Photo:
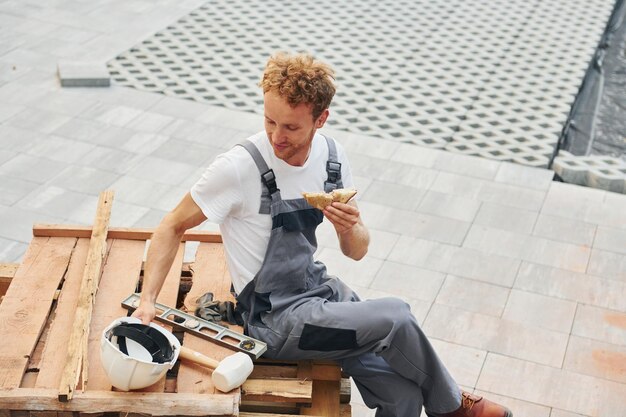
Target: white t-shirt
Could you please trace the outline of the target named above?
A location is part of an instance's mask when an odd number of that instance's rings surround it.
[[[262,265],[271,231],[272,221],[269,215],[259,214],[262,188],[259,171],[250,154],[241,146],[235,146],[230,150],[218,156],[190,191],[191,196],[210,222],[220,224],[228,266],[235,291],[239,294],[254,277]],[[267,136],[264,131],[247,138],[259,149],[269,168],[273,169],[282,199],[293,199],[302,198],[302,192],[314,192],[323,191],[323,185],[327,179],[326,164],[328,157],[328,148],[326,140],[321,134],[316,134],[312,142],[312,147],[309,157],[303,166],[293,166],[276,157]],[[338,160],[342,165],[342,181],[345,188],[354,187],[349,165],[344,149],[338,142],[337,147]]]

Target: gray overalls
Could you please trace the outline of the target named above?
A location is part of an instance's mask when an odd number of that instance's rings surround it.
[[[360,301],[357,295],[340,280],[327,274],[325,266],[313,258],[317,245],[315,229],[323,221],[323,212],[308,205],[304,199],[282,200],[274,175],[254,144],[247,142],[241,145],[250,153],[260,172],[263,189],[260,213],[270,213],[272,220],[272,230],[262,266],[254,278],[237,297],[248,335],[268,342],[267,357],[285,359],[331,359],[340,361],[343,370],[353,378],[366,404],[372,408],[378,408],[376,417],[415,417],[419,415],[422,405],[431,413],[447,413],[460,407],[460,390],[439,359],[411,313],[408,305],[399,299],[389,298]],[[326,192],[342,187],[340,170],[334,140],[326,138],[330,150],[327,165],[328,179],[323,186]]]

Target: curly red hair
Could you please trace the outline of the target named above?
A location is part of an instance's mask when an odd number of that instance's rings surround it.
[[[328,109],[334,96],[336,89],[334,83],[334,71],[330,66],[317,60],[309,54],[299,54],[291,55],[282,51],[269,58],[259,85],[265,93],[269,91],[275,91],[282,97],[286,99],[288,103],[294,107],[302,103],[311,105],[313,118],[315,120],[321,115],[324,110]]]

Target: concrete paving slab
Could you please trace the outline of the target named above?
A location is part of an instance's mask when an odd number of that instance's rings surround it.
[[[105,190],[119,178],[117,174],[107,171],[86,167],[71,165],[66,168],[50,181],[51,185],[57,186],[62,188],[80,193],[96,195]]]
[[[547,190],[552,182],[554,175],[554,171],[526,166],[507,162],[502,162],[495,177],[496,182],[514,185],[526,188],[536,189],[542,191]]]
[[[529,324],[505,320],[496,317],[467,311],[435,303],[432,308],[424,324],[424,331],[430,336],[450,342],[472,347],[558,368],[562,363],[567,346],[569,335],[550,331],[533,326]]]
[[[571,334],[592,339],[602,342],[610,343],[618,345],[624,345],[626,341],[626,313],[618,312],[597,307],[585,305],[578,305],[578,306]]]
[[[168,213],[165,211],[153,209],[151,209],[147,212],[132,225],[132,227],[141,228],[156,228],[160,223],[164,217]]]
[[[48,159],[67,164],[78,163],[89,153],[95,148],[95,145],[88,144],[80,141],[67,139],[59,136],[48,135],[35,141],[32,145],[26,152],[29,155]]]
[[[403,292],[407,297],[429,302],[433,302],[440,290],[445,278],[445,274],[395,262],[385,261],[369,286],[373,289],[395,294]]]
[[[554,410],[549,407],[513,398],[500,395],[494,393],[481,390],[474,390],[474,393],[506,406],[511,410],[515,410],[515,415],[541,417],[555,417]],[[567,416],[571,417],[575,416]]]
[[[50,133],[69,121],[69,117],[61,113],[54,112],[32,108],[28,108],[21,112],[6,121],[7,125],[19,128],[27,129],[31,129],[44,134]]]
[[[600,276],[608,279],[621,281],[622,282],[626,282],[626,256],[615,252],[603,251],[604,250],[592,249],[587,272],[590,274]]]
[[[563,299],[619,311],[626,312],[626,300],[622,295],[626,289],[626,282],[622,282],[603,278],[596,276],[564,270],[526,262],[522,262],[515,283],[515,288],[548,296],[552,299]]]
[[[413,237],[423,238],[449,244],[460,245],[463,241],[470,227],[471,223],[456,220],[448,218],[439,217],[392,208],[378,204],[362,201],[361,205],[363,209],[364,217],[371,227]]]
[[[369,229],[370,237],[370,245],[368,249],[368,255],[376,258],[386,260],[392,251],[394,246],[400,237],[399,234],[383,231],[376,229]],[[335,229],[329,221],[323,221],[318,228],[316,234],[319,246],[339,249],[339,244]]]
[[[360,195],[363,202],[382,203],[387,206],[403,210],[412,211],[416,210],[427,191],[420,189],[388,182],[374,180],[369,186],[365,192]]]
[[[454,275],[510,288],[513,286],[520,264],[520,260],[512,257],[502,256],[463,247],[455,250],[454,254],[451,258],[448,266],[446,272]]]
[[[25,252],[28,247],[28,244],[16,241],[3,238],[0,237],[0,258],[5,262],[10,262],[19,263]]]
[[[489,180],[493,180],[500,168],[501,162],[482,158],[474,156],[445,152],[439,154],[432,168],[436,170],[453,173],[459,175]]]
[[[474,387],[476,384],[486,357],[487,351],[472,348],[435,339],[431,339],[431,343],[445,364],[448,370],[458,383],[465,386]]]
[[[99,169],[118,174],[125,174],[136,166],[145,156],[134,153],[102,146],[95,146],[92,150],[82,157],[76,164]]]
[[[0,237],[9,240],[27,244],[32,240],[32,225],[36,223],[63,223],[64,218],[36,212],[15,207],[0,206],[0,218],[3,220],[0,223]]]
[[[17,155],[0,166],[0,175],[4,175],[19,179],[42,184],[50,180],[65,169],[65,164],[47,159],[21,154]]]
[[[200,167],[207,167],[214,160],[216,156],[224,152],[224,150],[219,148],[179,139],[171,138],[162,143],[160,147],[155,150],[150,154],[151,156],[180,162]]]
[[[76,116],[83,112],[87,109],[95,105],[94,101],[75,94],[69,94],[64,90],[60,90],[46,95],[32,105],[36,108],[53,112],[64,114],[68,116]]]
[[[103,123],[121,127],[123,127],[142,113],[141,109],[128,106],[129,105],[117,105],[100,102],[96,102],[95,104],[78,115],[82,118],[96,120]]]
[[[17,155],[17,153],[12,151],[0,149],[0,165],[1,165],[5,162],[13,158]]]
[[[52,134],[71,139],[79,140],[85,142],[92,142],[98,144],[93,139],[105,130],[109,128],[107,124],[92,120],[76,118],[71,118],[71,119],[53,131]]]
[[[6,105],[0,104],[0,123],[4,122],[9,119],[21,112],[27,108],[25,106],[17,105]]]
[[[424,194],[416,210],[417,212],[467,222],[473,222],[481,205],[479,201],[449,194],[442,193],[434,191],[429,191]]]
[[[190,164],[172,161],[170,160],[148,156],[137,163],[135,167],[128,172],[128,175],[138,178],[157,182],[174,186],[179,184],[195,171],[196,167]]]
[[[169,193],[170,193],[172,186],[158,182],[127,176],[121,177],[109,187],[115,191],[115,201],[122,201],[133,204],[148,207],[153,207]]]
[[[452,275],[447,275],[439,293],[436,299],[436,303],[474,312],[497,317],[501,316],[506,304],[509,296],[510,290],[504,287],[485,283]]]
[[[563,368],[564,369],[587,375],[622,383],[626,382],[626,349],[623,345],[618,345],[601,342],[591,339],[575,336],[571,336]]]
[[[532,234],[539,237],[570,243],[588,246],[592,246],[596,232],[597,226],[595,225],[583,222],[545,214],[539,214],[533,230]]]
[[[75,209],[75,207],[79,206],[88,198],[85,194],[64,189],[57,186],[49,185],[44,185],[35,189],[15,204],[15,207],[34,212],[45,214],[49,214],[59,218],[64,218]]]
[[[503,395],[521,399],[530,402],[588,416],[599,415],[619,415],[626,404],[626,389],[623,384],[584,375],[493,353],[489,353],[477,385],[479,389],[492,392],[497,392]],[[574,391],[578,395],[571,395]],[[528,382],[531,377],[532,383]]]
[[[159,132],[165,128],[174,120],[172,117],[148,111],[145,111],[137,117],[131,120],[126,126],[126,127],[140,132],[153,133]]]
[[[522,234],[531,234],[536,222],[538,216],[538,212],[498,204],[483,202],[474,219],[474,224],[496,229],[504,230]]]
[[[383,260],[378,259],[371,257],[366,257],[361,261],[357,262],[345,257],[340,250],[327,248],[321,251],[318,257],[328,268],[329,274],[337,276],[341,276],[342,280],[350,285],[354,285],[362,287],[369,287],[376,275],[383,265]]]
[[[22,152],[29,148],[35,140],[41,137],[41,133],[31,130],[17,128],[3,124],[0,124],[0,149],[13,152]]]
[[[26,195],[39,186],[39,184],[33,182],[21,180],[16,178],[0,175],[0,205],[11,206],[26,196]]]
[[[574,318],[576,310],[576,302],[555,299],[551,297],[513,289],[511,292],[502,315],[503,319],[522,323],[526,323],[537,327],[564,333],[569,334]]]
[[[458,249],[456,246],[435,242],[426,239],[411,237],[400,233],[400,237],[389,255],[388,260],[396,262],[425,268],[430,270],[442,272],[448,272],[450,265],[457,253]]]
[[[375,157],[364,155],[356,154],[350,157],[351,168],[354,176],[359,176],[373,180],[378,180],[397,183],[419,189],[429,189],[434,182],[438,174],[437,171],[402,163],[398,163],[390,164],[385,160]]]
[[[597,230],[594,242],[592,247],[602,250],[611,251],[626,255],[626,229],[619,229],[600,226]]]
[[[574,245],[496,229],[487,228],[477,225],[473,225],[463,243],[464,247],[505,256],[509,256],[536,263],[571,270],[575,272],[586,272],[591,252],[589,247],[581,245]]]

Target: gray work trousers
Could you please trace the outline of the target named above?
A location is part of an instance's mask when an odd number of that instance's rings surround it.
[[[442,363],[405,302],[394,297],[354,302],[329,302],[325,300],[313,300],[296,305],[273,317],[265,317],[272,321],[279,320],[283,329],[290,328],[290,333],[284,344],[275,357],[287,359],[297,359],[322,358],[339,360],[344,371],[353,378],[366,404],[372,408],[377,408],[376,417],[418,417],[423,405],[429,413],[442,414],[459,409],[461,402],[460,389]],[[325,329],[329,329],[329,335],[336,334],[337,329],[356,329],[356,340],[358,347],[345,350],[312,350],[311,346],[327,347],[331,340],[324,340]],[[315,326],[316,333],[303,332],[303,327]],[[304,340],[307,336],[318,340]]]

